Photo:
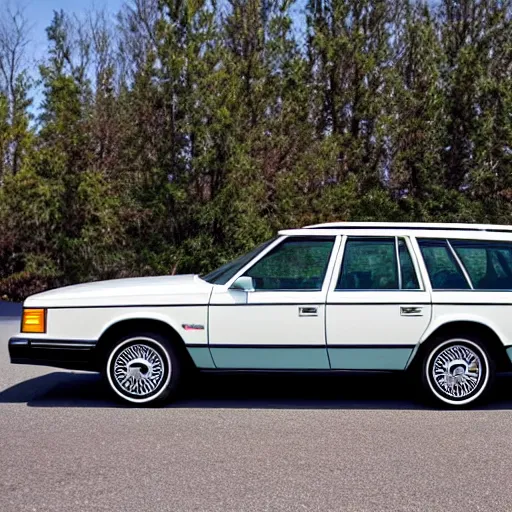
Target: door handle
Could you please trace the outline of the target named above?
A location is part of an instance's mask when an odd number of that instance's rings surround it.
[[[318,316],[318,307],[314,306],[303,306],[299,307],[299,316]]]
[[[423,309],[422,307],[414,306],[401,306],[400,308],[400,312],[401,316],[422,316],[423,314]]]

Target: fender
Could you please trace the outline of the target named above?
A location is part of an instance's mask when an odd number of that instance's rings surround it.
[[[489,317],[469,312],[468,313],[452,312],[447,311],[439,314],[433,314],[431,322],[422,336],[418,345],[420,345],[426,341],[436,330],[448,324],[458,322],[468,322],[477,323],[485,326],[494,331],[503,344],[504,345],[511,345],[510,340],[507,339],[503,331],[499,327],[496,322],[492,321]],[[434,309],[437,306],[433,306]]]
[[[101,339],[108,330],[114,326],[125,321],[142,320],[150,320],[162,322],[172,328],[183,340],[185,344],[203,344],[207,347],[207,328],[206,324],[207,306],[205,305],[201,316],[204,316],[204,322],[199,321],[202,320],[196,316],[200,308],[194,308],[194,318],[191,318],[190,315],[183,315],[183,312],[176,311],[176,316],[181,316],[180,320],[173,315],[172,316],[155,311],[134,311],[124,312],[111,319],[103,328],[99,339]],[[183,326],[183,322],[198,323],[205,328],[201,330],[185,330]]]

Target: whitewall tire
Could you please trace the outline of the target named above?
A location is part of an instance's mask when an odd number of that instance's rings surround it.
[[[422,367],[422,380],[423,386],[429,397],[439,404],[451,407],[466,407],[486,397],[494,380],[495,372],[495,366],[484,344],[474,336],[452,336],[444,339],[439,339],[432,343],[424,355]]]
[[[115,342],[110,351],[106,362],[105,373],[110,388],[119,398],[128,403],[143,405],[161,405],[169,400],[176,390],[180,380],[181,370],[181,365],[175,349],[165,337],[157,333],[135,333],[125,336]]]

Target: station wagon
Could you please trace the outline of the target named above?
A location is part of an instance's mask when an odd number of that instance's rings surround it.
[[[512,346],[512,226],[465,224],[329,223],[282,231],[273,239],[209,274],[122,279],[69,286],[30,296],[24,304],[20,334],[8,341],[12,363],[34,364],[101,372],[114,395],[131,404],[162,404],[175,398],[185,373],[196,370],[341,371],[403,371],[418,382],[425,396],[443,406],[464,407],[486,397],[497,372],[511,370]]]

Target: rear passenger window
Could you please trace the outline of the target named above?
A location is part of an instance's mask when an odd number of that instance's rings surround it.
[[[449,241],[465,267],[475,289],[486,290],[512,289],[512,244],[504,243],[456,240]]]
[[[349,238],[346,242],[341,272],[336,289],[343,290],[398,289],[398,276],[395,243],[395,238],[367,239]]]
[[[415,269],[407,247],[403,239],[398,240],[394,237],[372,238],[365,238],[349,237],[345,246],[342,268],[337,285],[336,290],[392,290],[407,289],[412,290],[420,288]],[[398,268],[397,254],[400,266],[400,272]]]
[[[464,276],[463,272],[451,251],[446,240],[441,240],[419,239],[418,241],[431,283],[433,289],[439,290],[470,289],[470,285]]]

